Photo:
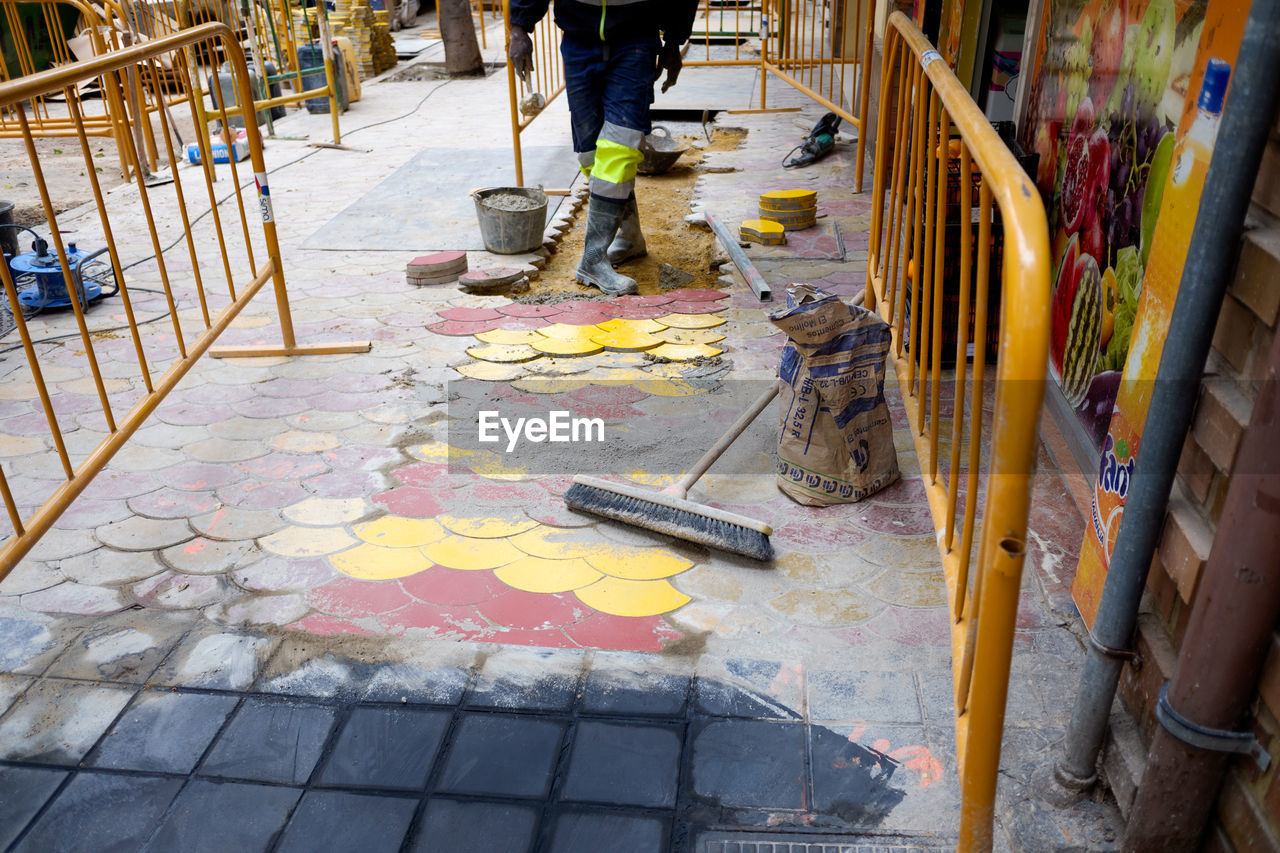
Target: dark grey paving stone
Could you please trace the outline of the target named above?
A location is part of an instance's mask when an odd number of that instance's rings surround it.
[[[416,853],[525,853],[531,848],[539,813],[537,808],[507,804],[474,802],[462,802],[436,797],[428,802],[411,850]]]
[[[42,768],[0,766],[0,849],[7,848],[30,821],[67,776],[69,771]]]
[[[132,611],[117,615],[96,624],[81,634],[49,668],[46,674],[72,678],[97,679],[139,684],[147,680],[195,621],[196,615],[149,610],[144,613]]]
[[[668,823],[659,818],[599,813],[578,813],[570,812],[559,815],[554,826],[550,853],[576,853],[607,850],[611,853],[664,853],[667,849]]]
[[[343,729],[333,751],[319,777],[319,784],[417,790],[424,788],[442,738],[451,718],[450,712],[438,709],[355,708]]]
[[[145,692],[139,696],[103,739],[88,763],[97,767],[187,774],[193,769],[239,701],[235,696],[162,692]]]
[[[586,680],[579,706],[586,712],[623,715],[657,715],[678,716],[683,713],[691,686],[691,676],[652,671],[652,664],[642,655],[613,652],[598,652]]]
[[[681,749],[681,736],[678,728],[582,721],[574,734],[568,774],[560,794],[562,800],[657,807],[675,807]]]
[[[183,779],[90,772],[81,772],[66,786],[15,849],[13,853],[46,851],[99,853],[110,850],[130,851],[141,848],[182,786]]]
[[[791,666],[781,662],[750,659],[731,659],[722,662],[723,671],[699,675],[695,682],[694,698],[696,710],[706,715],[759,719],[800,719],[803,697],[799,686],[802,680],[797,673],[783,672]]]
[[[519,647],[502,647],[486,659],[467,699],[468,706],[517,709],[568,710],[576,700],[581,672],[585,657],[581,651]]]
[[[541,719],[491,714],[469,714],[462,719],[456,732],[438,790],[454,792],[496,795],[542,797],[549,791],[563,733],[563,724]]]
[[[692,773],[695,796],[726,807],[798,809],[804,805],[806,735],[804,725],[796,723],[743,720],[713,720],[704,724],[693,740]]]
[[[157,853],[179,851],[183,853],[242,853],[268,849],[283,826],[302,793],[301,789],[195,779],[186,787],[145,849]]]
[[[76,636],[75,632],[52,632],[48,626],[37,621],[17,618],[2,617],[0,621],[0,672],[36,674],[42,673]]]
[[[928,754],[924,726],[860,726],[853,730],[813,725],[809,728],[813,790],[813,810],[820,814],[834,817],[851,826],[870,828],[883,826],[890,814],[908,795],[908,787],[914,791],[920,790],[918,769],[903,767],[905,761]],[[942,813],[924,817],[923,824],[909,827],[916,830],[939,826],[945,819]]]
[[[276,853],[313,853],[324,850],[396,853],[400,847],[418,804],[417,799],[409,799],[314,790],[305,794],[284,832]]]
[[[32,685],[14,705],[0,723],[0,758],[17,759],[49,764],[76,765],[85,756],[128,703],[132,695],[132,690],[55,679],[44,679]]]
[[[245,701],[219,737],[212,751],[200,767],[200,775],[302,785],[308,780],[319,758],[335,717],[335,709],[303,702],[254,698]]]
[[[398,702],[404,699],[411,703],[450,705],[456,705],[461,699],[470,677],[469,669],[461,667],[442,667],[427,669],[407,664],[386,664],[374,671],[360,696],[362,701],[375,702]]]
[[[809,718],[813,721],[871,721],[889,723],[923,723],[921,709],[913,673],[909,671],[857,672],[818,672],[808,672]]]

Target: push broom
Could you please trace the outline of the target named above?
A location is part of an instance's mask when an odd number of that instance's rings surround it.
[[[778,395],[779,387],[776,381],[768,391],[761,395],[734,423],[710,450],[675,484],[658,492],[578,474],[564,496],[568,507],[707,546],[764,561],[772,560],[773,552],[769,539],[772,528],[764,522],[688,500],[687,492],[758,415]]]

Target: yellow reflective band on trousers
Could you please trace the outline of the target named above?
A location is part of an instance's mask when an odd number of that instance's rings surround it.
[[[639,164],[643,159],[643,155],[638,149],[626,146],[607,139],[597,139],[594,163],[589,174],[593,179],[620,185],[632,182],[635,178]]]

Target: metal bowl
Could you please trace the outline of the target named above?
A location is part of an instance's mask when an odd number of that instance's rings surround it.
[[[636,170],[641,174],[661,174],[668,171],[688,149],[688,146],[676,142],[665,127],[655,126],[652,132],[644,137],[639,147],[644,157]]]

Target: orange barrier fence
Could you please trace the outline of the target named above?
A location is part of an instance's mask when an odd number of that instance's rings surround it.
[[[1048,229],[1040,193],[935,49],[905,15],[893,13],[887,29],[876,144],[867,300],[892,326],[894,362],[938,536],[950,603],[958,762],[962,794],[960,851],[990,850],[994,802],[1040,416],[1047,365],[1050,312]],[[996,361],[989,377],[987,361]]]
[[[199,119],[198,90],[187,75],[192,52],[212,52],[227,57],[239,103],[252,103],[248,68],[238,40],[226,25],[209,23],[59,68],[0,83],[0,110],[20,128],[33,173],[31,192],[41,199],[49,241],[49,263],[27,280],[0,263],[0,277],[16,329],[24,362],[5,373],[7,398],[39,400],[42,451],[25,454],[21,466],[0,466],[0,491],[7,517],[7,537],[0,546],[0,578],[4,577],[39,540],[263,287],[273,285],[283,344],[225,349],[211,354],[224,356],[322,354],[368,350],[369,342],[299,345],[295,339],[260,133],[252,121],[247,127],[248,164],[227,163],[232,188],[219,200],[214,189],[214,153],[206,139],[199,140],[201,168],[175,170],[172,183],[155,188],[138,181],[136,192],[114,195],[109,206],[96,173],[81,90],[86,81],[97,80],[114,107],[131,71],[155,92],[167,68],[181,79],[183,98],[158,114],[166,157],[174,160],[171,115]],[[57,97],[65,103],[71,136],[83,159],[84,176],[92,192],[97,215],[81,214],[69,225],[60,222],[51,197],[31,116],[33,105]],[[99,284],[87,280],[91,260],[96,280],[117,288],[123,326],[91,330],[87,304]],[[45,339],[44,318],[28,315],[59,295],[69,305],[74,332]],[[110,113],[126,158],[134,163],[141,156],[123,110]],[[62,392],[46,377],[72,371],[85,377],[81,394]],[[63,237],[73,229],[79,244],[104,246],[85,255],[73,250]],[[143,324],[138,306],[145,300],[160,313]],[[231,111],[224,105],[212,113],[226,126]]]

